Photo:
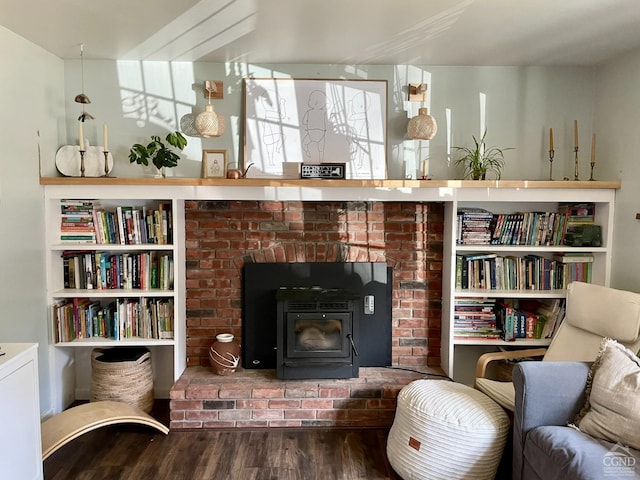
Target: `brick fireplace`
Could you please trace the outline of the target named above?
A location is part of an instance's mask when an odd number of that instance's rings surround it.
[[[187,371],[172,390],[172,428],[215,427],[249,426],[254,415],[237,411],[253,402],[263,410],[260,396],[268,389],[268,402],[274,402],[281,414],[272,419],[279,427],[287,416],[287,403],[292,410],[300,409],[301,400],[286,399],[285,390],[296,390],[289,383],[280,385],[270,372],[238,372],[244,379],[224,379],[209,373],[208,350],[217,333],[232,332],[242,343],[241,274],[244,263],[285,262],[384,262],[393,269],[392,326],[392,365],[411,368],[437,367],[440,363],[440,339],[443,208],[439,203],[404,202],[186,201]],[[357,406],[395,404],[395,395],[403,382],[393,382],[378,368],[362,372],[360,379],[338,381],[338,391],[328,383],[314,384],[316,393],[308,398],[323,399],[321,409],[339,409],[355,398],[366,398]],[[251,390],[239,397],[232,395],[222,401],[221,392],[239,381],[245,390],[250,379],[260,384],[256,398]],[[220,422],[220,411],[230,421]],[[334,412],[327,417],[342,418],[341,414]],[[201,380],[200,375],[211,375],[211,380]],[[398,375],[408,380],[416,375]],[[371,390],[362,387],[371,382]],[[205,397],[205,390],[209,390],[209,401]],[[378,412],[378,418],[390,419]],[[294,419],[298,427],[303,419]]]

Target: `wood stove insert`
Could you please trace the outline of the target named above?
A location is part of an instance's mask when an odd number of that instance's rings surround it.
[[[300,262],[296,263],[247,263],[243,267],[242,330],[242,341],[243,369],[276,369],[277,359],[277,294],[285,287],[293,288],[321,286],[326,289],[343,289],[357,297],[352,306],[357,312],[359,320],[359,367],[390,366],[391,362],[392,315],[391,311],[392,291],[392,268],[381,262]]]
[[[277,377],[281,379],[348,378],[358,377],[359,363],[358,341],[359,325],[356,305],[359,300],[357,296],[343,289],[327,289],[319,287],[281,287],[276,294],[277,304]]]

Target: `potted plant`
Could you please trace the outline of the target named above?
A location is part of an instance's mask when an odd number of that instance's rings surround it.
[[[496,179],[500,179],[502,170],[505,166],[504,157],[504,152],[513,148],[505,148],[501,149],[494,146],[487,148],[485,143],[486,129],[483,135],[479,141],[473,135],[474,147],[454,147],[455,150],[463,154],[463,156],[454,162],[456,166],[462,166],[464,169],[464,178],[469,178],[475,180],[484,180],[489,172],[495,173]]]
[[[171,168],[177,166],[180,157],[169,146],[174,147],[182,151],[187,144],[187,140],[179,131],[169,134],[165,137],[166,145],[159,136],[151,136],[151,142],[145,146],[141,144],[135,144],[131,147],[129,157],[130,163],[148,166],[150,159],[153,164],[161,173],[165,178],[165,168]]]

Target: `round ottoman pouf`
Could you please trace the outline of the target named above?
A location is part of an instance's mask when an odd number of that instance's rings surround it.
[[[443,380],[416,380],[404,387],[398,395],[396,414],[388,437],[387,454],[391,466],[404,479],[438,479],[493,479],[497,471],[510,427],[509,419],[500,406],[484,394],[468,386]]]

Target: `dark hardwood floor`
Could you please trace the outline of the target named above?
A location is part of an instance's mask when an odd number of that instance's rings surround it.
[[[204,479],[227,480],[284,480],[383,479],[400,480],[389,465],[386,455],[387,430],[381,429],[294,429],[233,430],[173,431],[166,436],[152,429],[136,425],[115,425],[91,432],[73,441],[56,452],[44,462],[45,480],[103,480],[107,479],[130,480],[197,480]],[[168,407],[157,401],[152,415],[168,425]]]

